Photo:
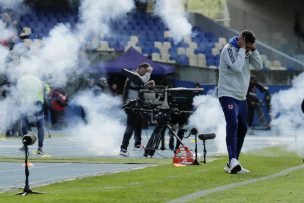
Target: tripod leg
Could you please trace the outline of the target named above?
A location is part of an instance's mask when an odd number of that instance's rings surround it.
[[[177,135],[177,136],[181,139],[177,140],[175,150],[178,149],[181,143],[181,141],[184,137],[184,130],[183,129],[179,129]]]
[[[195,134],[195,160],[193,161],[193,165],[200,165],[199,161],[198,163],[197,152],[197,134]]]
[[[156,147],[158,147],[159,144],[161,139],[163,126],[159,124],[159,125],[156,126],[147,144],[145,149],[144,156],[147,157],[148,155],[152,157],[154,155]]]
[[[185,146],[182,141],[176,134],[173,130],[171,126],[168,124],[166,126],[174,137],[176,137],[176,138],[180,143],[182,146]]]
[[[204,164],[206,164],[206,155],[207,153],[205,140],[203,141],[204,151]]]
[[[166,149],[165,144],[165,135],[166,129],[164,129],[166,128],[162,129],[161,134],[161,148],[159,149],[164,150]]]
[[[157,133],[158,133],[158,134],[155,145],[155,149],[158,149],[160,144],[161,144],[161,150],[163,150],[164,146],[164,141],[165,143],[164,136],[165,130],[165,126],[162,126]]]

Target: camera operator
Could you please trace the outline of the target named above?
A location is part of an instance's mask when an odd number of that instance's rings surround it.
[[[265,129],[270,129],[269,124],[267,121],[263,112],[263,103],[257,96],[257,89],[266,95],[264,97],[264,102],[268,111],[270,111],[270,94],[268,88],[259,82],[255,76],[251,76],[248,90],[246,98],[247,98],[248,110],[248,126],[252,131],[253,125],[255,110],[257,110],[260,119],[258,120],[263,120],[264,126],[265,124]]]
[[[124,156],[128,156],[129,154],[127,150],[127,148],[129,144],[130,139],[134,131],[134,136],[135,142],[134,144],[135,148],[143,148],[143,145],[141,143],[142,120],[142,116],[140,112],[136,112],[132,110],[126,110],[127,116],[127,126],[124,134],[122,143],[121,148],[120,155]],[[125,104],[129,102],[130,101],[139,99],[139,92],[142,87],[138,84],[136,84],[127,78],[124,88],[123,97],[123,103]],[[149,80],[152,73],[153,69],[148,63],[144,63],[140,65],[137,68],[134,73],[138,75],[142,81],[144,85],[144,87],[147,86],[154,86],[155,84],[153,80]]]

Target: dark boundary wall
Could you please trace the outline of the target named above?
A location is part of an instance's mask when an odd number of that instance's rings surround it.
[[[182,87],[189,88],[193,88],[195,84],[195,82],[182,80],[172,80],[172,82],[175,86],[176,87]],[[272,94],[279,92],[279,91],[288,89],[292,86],[286,85],[267,85],[269,88],[269,92]],[[211,91],[215,90],[216,86],[217,85],[213,85],[202,83],[200,83],[201,87],[204,88],[204,92],[205,94]],[[258,96],[261,97],[262,95],[262,93],[258,92]]]

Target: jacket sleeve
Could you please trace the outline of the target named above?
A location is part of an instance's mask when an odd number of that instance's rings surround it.
[[[251,65],[256,69],[260,70],[263,69],[263,66],[261,57],[258,51],[256,50],[252,52],[250,57],[250,61],[249,59]]]
[[[232,48],[228,46],[223,51],[221,56],[222,56],[224,61],[233,71],[237,72],[241,72],[244,66],[245,60],[245,49],[241,48],[240,47],[239,51],[235,54]]]
[[[124,104],[127,100],[129,92],[130,83],[129,79],[126,79],[124,86],[123,93],[123,102]]]

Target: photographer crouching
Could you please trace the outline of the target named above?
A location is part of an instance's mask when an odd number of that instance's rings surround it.
[[[143,118],[140,112],[138,112],[130,110],[125,110],[127,115],[127,125],[123,138],[120,153],[120,155],[125,156],[129,156],[129,152],[127,150],[129,143],[130,139],[132,135],[134,131],[134,137],[135,141],[134,146],[136,148],[143,148],[143,145],[141,144],[141,140],[142,122]],[[142,81],[143,85],[139,84],[136,84],[127,78],[124,88],[123,95],[123,103],[125,104],[133,100],[135,100],[139,99],[139,97],[140,89],[144,87],[151,86],[155,86],[154,80],[150,80],[150,77],[152,73],[153,69],[148,63],[144,63],[140,65],[137,68],[134,73],[139,76]]]

